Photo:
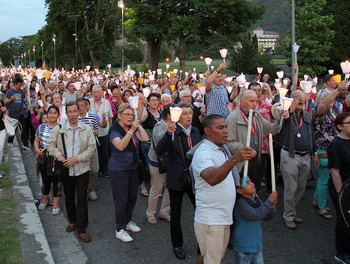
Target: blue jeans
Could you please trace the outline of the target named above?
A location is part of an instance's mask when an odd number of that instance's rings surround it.
[[[249,253],[241,252],[235,252],[235,264],[264,264],[263,255],[263,251],[261,251],[257,253],[253,253],[247,252]]]

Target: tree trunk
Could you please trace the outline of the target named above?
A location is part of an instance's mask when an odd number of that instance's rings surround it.
[[[81,69],[85,69],[85,65],[83,53],[83,46],[82,48],[79,44],[78,49],[78,51],[81,62]]]
[[[182,33],[180,36],[180,40],[179,55],[180,65],[181,79],[184,79],[185,77],[185,37]]]
[[[157,39],[153,39],[153,40],[148,41],[149,57],[149,69],[152,71],[156,71],[158,67],[159,58],[160,52],[160,47],[161,41]]]

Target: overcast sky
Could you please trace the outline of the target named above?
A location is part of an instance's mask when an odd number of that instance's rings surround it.
[[[17,37],[34,34],[46,24],[45,20],[47,11],[44,0],[0,0],[0,41],[3,42],[13,37]]]

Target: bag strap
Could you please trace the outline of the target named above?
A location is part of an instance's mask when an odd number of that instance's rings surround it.
[[[184,165],[184,170],[186,170],[186,164],[184,155],[182,143],[181,136],[178,136],[180,147],[181,152]]]
[[[65,158],[67,158],[67,153],[66,149],[64,136],[62,132],[61,134],[60,132],[62,141],[64,152]],[[62,126],[60,125],[62,124],[59,124],[60,130]]]

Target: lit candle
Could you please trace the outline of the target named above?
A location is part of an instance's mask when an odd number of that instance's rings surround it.
[[[271,178],[272,188],[272,192],[276,191],[276,187],[275,174],[274,160],[273,143],[272,135],[270,132],[269,137],[269,144],[270,154],[271,170]]]
[[[252,120],[253,110],[251,109],[249,110],[248,127],[247,132],[246,147],[250,147],[251,131]],[[243,179],[243,187],[245,187],[247,182],[247,177],[249,161],[247,160],[246,159],[244,164]]]

